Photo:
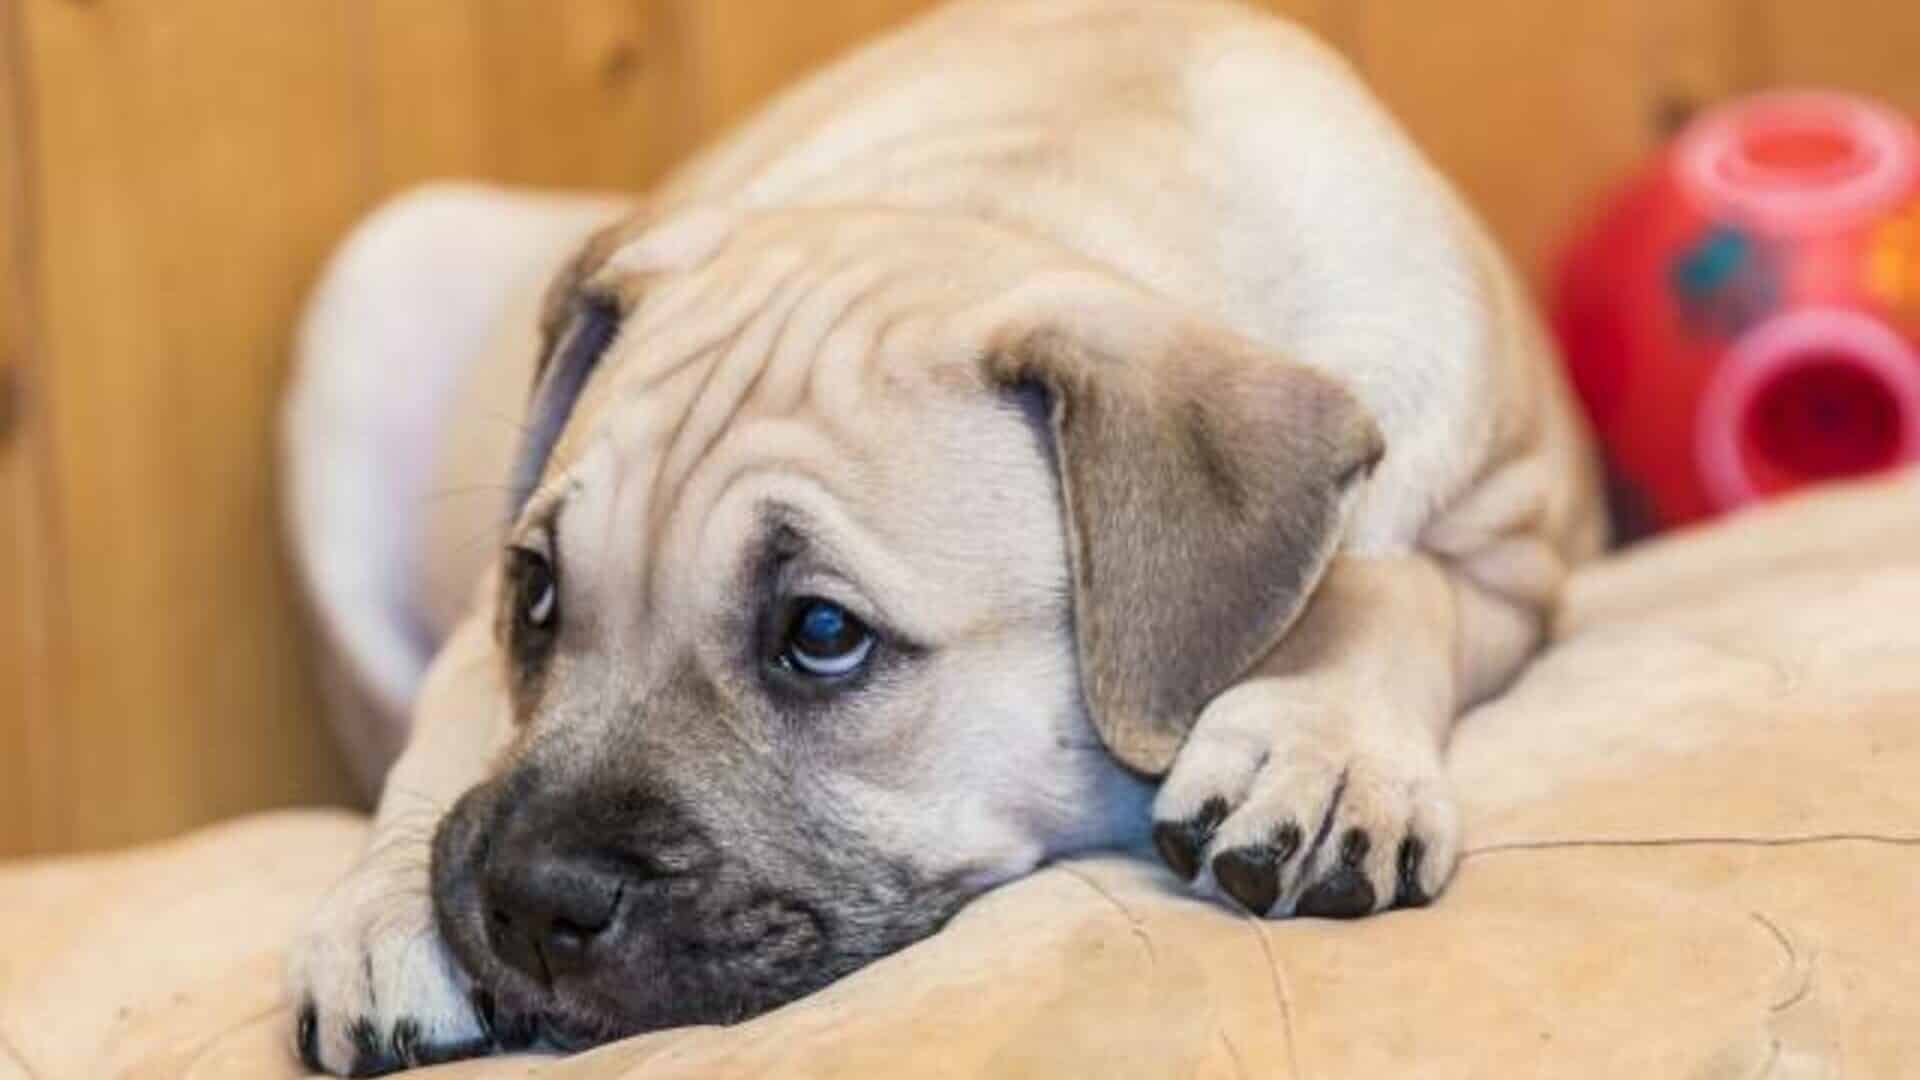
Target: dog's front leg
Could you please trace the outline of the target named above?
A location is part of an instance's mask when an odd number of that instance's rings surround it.
[[[1538,642],[1538,619],[1422,555],[1387,558],[1337,557],[1305,613],[1274,652],[1246,679],[1214,699],[1202,713],[1155,801],[1155,843],[1170,866],[1204,892],[1223,894],[1257,915],[1355,917],[1389,907],[1423,905],[1446,883],[1459,853],[1459,824],[1441,761],[1452,722],[1466,705],[1509,677]]]
[[[341,1074],[368,1075],[484,1052],[493,1042],[485,1009],[472,1000],[468,983],[436,932],[429,882],[431,846],[436,826],[458,798],[484,778],[488,765],[505,743],[512,726],[486,618],[475,615],[456,632],[430,669],[416,708],[408,746],[388,775],[365,853],[345,878],[327,895],[289,958],[289,992],[296,1019],[295,1040],[307,1067]]]

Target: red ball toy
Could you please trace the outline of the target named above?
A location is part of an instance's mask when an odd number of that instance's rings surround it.
[[[1691,522],[1806,485],[1920,460],[1920,137],[1909,120],[1875,103],[1828,92],[1757,96],[1715,109],[1689,125],[1659,158],[1625,187],[1565,253],[1553,289],[1552,315],[1578,393],[1607,454],[1616,485],[1646,527]]]

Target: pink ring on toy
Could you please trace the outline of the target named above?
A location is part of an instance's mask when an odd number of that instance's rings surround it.
[[[1703,394],[1696,452],[1706,492],[1719,510],[1733,509],[1770,493],[1755,474],[1755,458],[1763,459],[1786,484],[1865,472],[1902,462],[1920,461],[1920,355],[1888,327],[1864,314],[1841,309],[1823,308],[1794,311],[1764,323],[1736,342]],[[1846,430],[1820,429],[1823,394]],[[1780,446],[1780,439],[1800,435],[1799,445]]]
[[[1681,184],[1713,216],[1729,215],[1778,232],[1843,227],[1883,209],[1905,197],[1920,174],[1920,137],[1902,115],[1876,104],[1837,93],[1788,92],[1760,96],[1715,109],[1691,126],[1676,147],[1674,162]]]

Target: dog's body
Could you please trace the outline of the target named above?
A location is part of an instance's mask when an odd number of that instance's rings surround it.
[[[1566,569],[1600,546],[1598,502],[1569,401],[1521,291],[1481,231],[1337,58],[1296,30],[1230,6],[1167,0],[1002,0],[949,7],[816,77],[663,187],[634,219],[596,235],[549,293],[544,348],[510,318],[489,384],[536,378],[506,559],[427,678],[411,743],[390,776],[368,856],[328,902],[294,962],[305,1053],[330,1068],[376,1068],[482,1051],[539,1033],[566,1044],[664,1024],[736,1019],[791,998],[931,931],[967,897],[1071,851],[1152,838],[1181,877],[1261,914],[1356,915],[1429,898],[1449,875],[1459,842],[1439,756],[1458,713],[1508,681],[1536,645]],[[555,245],[581,232],[578,214],[554,220]]]

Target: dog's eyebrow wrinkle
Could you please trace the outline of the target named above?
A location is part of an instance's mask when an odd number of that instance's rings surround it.
[[[740,333],[763,308],[767,298],[804,270],[804,262],[797,255],[771,259],[754,268],[744,282],[728,291],[722,304],[706,318],[683,318],[675,321],[660,340],[649,343],[650,360],[642,367],[634,392],[643,393],[657,387],[689,364],[711,354],[726,340]]]
[[[866,307],[918,268],[912,264],[885,263],[874,260],[855,260],[832,272],[803,304],[805,332],[783,334],[778,353],[772,357],[764,395],[772,411],[793,413],[813,398],[812,383],[823,368],[832,367],[832,356],[859,343],[847,341],[861,332]]]
[[[829,267],[819,275],[819,282],[795,307],[775,341],[770,366],[816,358],[821,346],[855,307],[895,281],[900,269],[870,260],[850,259]]]
[[[876,304],[882,309],[878,317],[860,326],[844,317],[822,341],[819,358],[810,371],[803,401],[828,403],[837,396],[855,400],[865,387],[875,364],[885,364],[887,344],[890,337],[934,306],[930,299],[902,298],[896,302]],[[825,354],[828,343],[859,345],[853,352],[853,360],[844,365],[834,364]],[[839,416],[856,419],[863,412],[848,400],[846,409],[822,408],[815,410],[824,418]],[[902,266],[876,284],[873,294],[884,295],[885,289],[910,273],[911,267]],[[859,340],[842,343],[837,340],[843,323],[849,338],[858,333]],[[844,436],[843,428],[834,434]]]
[[[745,284],[729,293],[725,301],[711,317],[682,320],[693,324],[690,329],[667,332],[662,342],[647,346],[651,355],[637,382],[622,392],[635,399],[660,391],[666,382],[698,362],[707,362],[699,382],[673,410],[673,426],[658,443],[646,481],[650,486],[645,517],[646,543],[659,539],[678,507],[680,490],[711,451],[760,379],[767,358],[728,338],[753,340],[771,299],[802,292],[805,265],[797,256],[769,260],[752,269]],[[649,596],[657,592],[660,584],[654,571],[645,575],[643,586]],[[715,385],[729,392],[720,400],[722,416],[712,417]],[[697,452],[689,452],[689,432],[698,433]],[[728,377],[744,370],[749,373],[745,379]]]
[[[729,287],[725,275],[700,270],[665,279],[648,290],[634,313],[636,335],[647,337],[683,323],[687,312],[703,306],[710,295]]]
[[[663,523],[659,520],[677,505],[677,492],[729,429],[762,378],[774,346],[794,306],[807,294],[808,276],[797,267],[775,280],[762,305],[745,320],[733,341],[708,364],[701,381],[665,439],[655,476],[656,492],[649,532],[657,535]]]

